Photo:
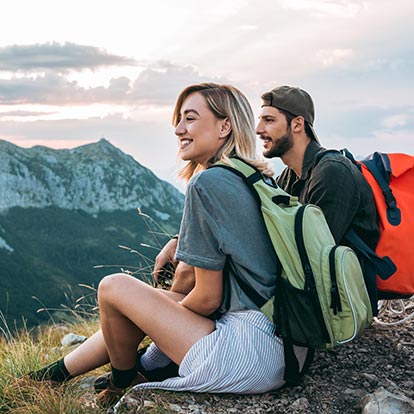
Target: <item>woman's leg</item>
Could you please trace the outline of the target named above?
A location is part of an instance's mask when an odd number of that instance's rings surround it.
[[[101,329],[91,336],[79,346],[64,357],[64,365],[71,376],[74,377],[90,371],[106,364],[109,363],[109,357]],[[183,298],[183,295],[163,290],[158,290],[163,294],[170,297],[177,302]]]
[[[29,374],[32,379],[39,380],[50,380],[62,382],[97,368],[108,363],[109,359],[101,329],[91,336],[83,343],[78,347],[72,351],[62,359]],[[177,302],[183,299],[184,295],[164,290],[158,290],[163,294],[170,297]]]
[[[97,368],[108,363],[109,359],[101,329],[91,336],[79,346],[64,357],[64,363],[66,368],[71,375],[73,377],[77,376]]]
[[[135,364],[137,346],[147,334],[171,360],[179,364],[191,346],[201,338],[212,332],[215,328],[214,322],[187,309],[179,304],[167,294],[146,284],[135,278],[124,274],[116,274],[105,277],[101,282],[98,289],[98,296],[101,318],[101,327],[112,366],[119,370],[130,370]]]

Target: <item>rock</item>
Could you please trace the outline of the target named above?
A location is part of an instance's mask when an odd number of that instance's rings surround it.
[[[96,377],[92,376],[88,377],[82,377],[79,381],[79,387],[84,390],[91,389],[93,389],[94,383],[96,379]]]
[[[366,379],[369,383],[374,383],[374,384],[378,382],[378,377],[376,375],[367,373],[362,373],[361,376],[362,377]]]
[[[299,398],[296,400],[290,405],[289,410],[293,410],[292,409],[299,411],[297,412],[307,412],[309,408],[309,401],[304,397],[300,398]]]
[[[409,389],[414,390],[414,381],[405,381],[401,384],[406,388]]]
[[[199,405],[195,405],[193,404],[188,406],[188,409],[191,414],[200,414],[202,412],[200,407]]]
[[[364,393],[364,391],[360,389],[345,388],[344,394],[355,397],[361,398]]]
[[[369,394],[362,398],[360,404],[361,410],[362,408],[361,414],[379,414],[383,413],[392,414],[412,414],[414,411],[414,401],[404,396],[391,393],[382,387],[379,387],[373,394]]]
[[[65,346],[70,346],[84,342],[87,338],[86,336],[79,335],[73,334],[75,333],[70,333],[66,335],[65,335],[63,339],[61,341],[62,346],[67,347]]]

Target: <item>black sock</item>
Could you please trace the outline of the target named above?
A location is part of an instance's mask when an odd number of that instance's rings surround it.
[[[28,373],[29,377],[37,381],[51,380],[58,382],[63,382],[73,378],[70,374],[66,368],[64,362],[63,358],[39,370]]]
[[[128,387],[136,376],[137,374],[137,370],[135,366],[133,368],[126,370],[121,370],[117,369],[112,366],[112,384],[119,388],[124,388]]]

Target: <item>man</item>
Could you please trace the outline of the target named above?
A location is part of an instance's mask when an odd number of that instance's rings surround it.
[[[313,128],[314,116],[314,104],[309,94],[300,88],[287,86],[280,86],[262,95],[263,102],[256,131],[264,146],[263,155],[268,158],[279,157],[287,167],[277,179],[278,185],[290,194],[297,196],[302,203],[311,203],[321,207],[335,240],[339,244],[350,245],[345,234],[351,229],[367,244],[374,250],[379,237],[375,205],[371,189],[357,168],[345,157],[337,153],[325,153],[326,149],[321,146]],[[182,269],[179,265],[172,289],[182,293],[191,288],[193,281],[191,271],[184,264]],[[177,240],[171,240],[157,257],[154,271],[155,275],[167,261],[173,261]],[[377,312],[375,305],[376,300],[375,275],[371,271],[368,288],[373,306],[373,313]],[[359,255],[364,274],[368,272],[368,263]]]
[[[302,203],[311,203],[319,206],[323,211],[336,242],[341,244],[345,243],[344,236],[349,228],[353,228],[356,232],[371,248],[375,249],[379,235],[374,201],[371,189],[357,168],[345,157],[339,154],[329,154],[322,156],[325,150],[321,145],[313,128],[314,116],[314,106],[310,95],[302,89],[288,86],[280,86],[262,95],[263,104],[260,113],[256,131],[264,146],[263,155],[268,158],[279,157],[287,167],[277,179],[278,185],[290,194],[297,196]]]
[[[313,128],[314,116],[314,104],[309,94],[300,88],[287,86],[280,86],[262,95],[263,102],[256,131],[264,146],[263,155],[268,158],[279,157],[287,167],[277,179],[277,184],[287,192],[298,197],[302,204],[315,204],[322,209],[337,244],[353,245],[348,233],[352,229],[363,242],[375,250],[379,237],[375,203],[371,189],[355,165],[345,157],[338,153],[327,152],[321,145]],[[375,272],[359,253],[359,258],[365,275],[368,289],[373,307],[373,313],[377,314],[376,299]]]

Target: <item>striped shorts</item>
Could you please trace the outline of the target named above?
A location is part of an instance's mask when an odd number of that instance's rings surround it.
[[[176,391],[208,392],[213,393],[235,393],[242,394],[261,393],[276,389],[283,385],[284,365],[284,358],[283,345],[281,339],[275,336],[273,324],[259,311],[247,310],[249,311],[229,312],[222,316],[216,323],[216,330],[196,342],[189,350],[183,359],[179,369],[179,377],[170,378],[160,382],[150,382],[137,385],[134,389],[145,388],[153,388]],[[295,347],[295,351],[301,367],[306,357],[307,348]]]

